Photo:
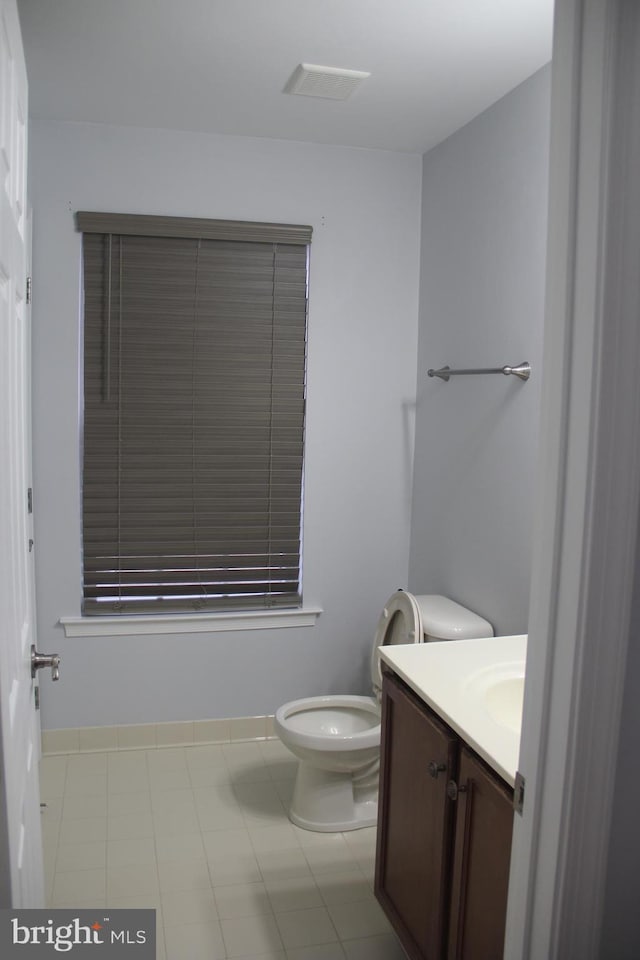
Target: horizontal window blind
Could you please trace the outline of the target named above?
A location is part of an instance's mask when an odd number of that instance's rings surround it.
[[[83,548],[84,552],[84,614],[144,613],[300,605],[301,519],[304,436],[308,246],[312,235],[309,227],[122,215],[78,213],[77,226],[83,233],[84,317]]]

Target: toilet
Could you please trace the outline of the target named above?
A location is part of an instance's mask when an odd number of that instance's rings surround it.
[[[282,742],[300,760],[289,811],[290,821],[304,829],[321,832],[344,832],[376,824],[381,726],[380,704],[382,681],[379,647],[390,644],[406,644],[493,636],[493,628],[488,621],[446,597],[438,595],[415,595],[399,589],[388,600],[380,616],[374,639],[371,660],[373,696],[345,695],[317,696],[291,701],[280,707],[275,713],[275,730]]]

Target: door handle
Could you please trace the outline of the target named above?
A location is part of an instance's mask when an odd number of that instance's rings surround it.
[[[439,773],[446,771],[446,764],[431,760],[428,765],[428,771],[431,777],[437,780]]]
[[[51,667],[51,679],[56,682],[59,678],[59,665],[62,658],[57,654],[41,654],[36,651],[35,645],[31,644],[31,677],[35,678],[37,670],[47,667]]]

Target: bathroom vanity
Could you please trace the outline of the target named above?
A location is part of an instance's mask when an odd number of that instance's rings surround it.
[[[390,647],[383,652],[382,745],[375,892],[411,960],[435,960],[465,958],[476,960],[500,960],[503,950],[513,819],[513,789],[518,753],[526,636],[450,643]]]

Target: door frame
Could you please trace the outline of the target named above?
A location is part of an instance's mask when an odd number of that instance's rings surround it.
[[[541,452],[537,491],[537,518],[533,560],[526,693],[520,768],[526,779],[524,815],[516,818],[506,948],[508,958],[597,957],[625,665],[628,644],[640,490],[640,438],[635,435],[640,416],[640,385],[631,361],[640,354],[640,325],[624,324],[624,317],[640,303],[634,274],[614,287],[629,251],[622,242],[624,203],[636,202],[638,189],[617,156],[620,117],[627,117],[634,140],[640,121],[618,63],[627,62],[638,34],[629,24],[640,15],[632,0],[556,0],[552,93],[551,188]]]
[[[640,229],[640,187],[634,175],[640,163],[640,6],[633,0],[556,0],[553,50],[548,255],[540,449],[532,572],[527,672],[520,764],[526,783],[523,816],[515,819],[505,956],[511,959],[598,958],[605,898],[611,821],[636,561],[639,555],[638,508],[640,497],[640,381],[635,363],[640,354]]]

